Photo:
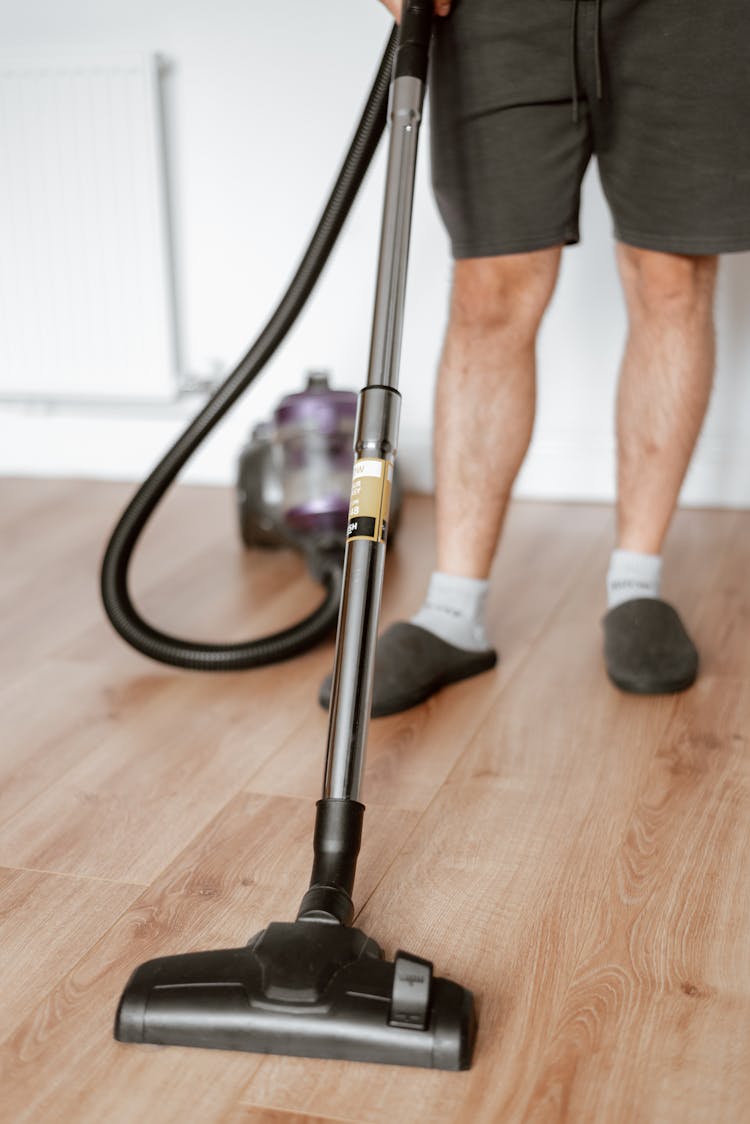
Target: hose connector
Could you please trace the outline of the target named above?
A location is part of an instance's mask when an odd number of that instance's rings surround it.
[[[402,14],[394,72],[394,78],[407,77],[416,77],[422,82],[426,81],[433,14],[433,0],[406,0]]]
[[[314,863],[309,888],[302,899],[297,920],[326,921],[350,925],[354,912],[351,896],[361,840],[362,823],[365,809],[364,805],[355,800],[323,798],[317,802],[314,841]]]

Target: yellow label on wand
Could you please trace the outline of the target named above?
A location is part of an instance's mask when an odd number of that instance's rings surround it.
[[[354,465],[347,533],[347,542],[356,539],[365,539],[377,542],[385,542],[389,510],[393,465],[384,459],[366,458],[355,461]]]

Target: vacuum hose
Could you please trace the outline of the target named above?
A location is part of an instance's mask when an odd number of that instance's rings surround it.
[[[151,658],[175,666],[200,670],[237,670],[260,666],[295,656],[315,645],[336,623],[341,591],[341,561],[330,556],[319,562],[320,577],[326,593],[323,603],[305,619],[276,634],[245,642],[218,644],[187,640],[156,629],[140,616],[128,592],[128,571],[133,551],[152,513],[191,455],[263,370],[303,309],[326,263],[360,187],[386,125],[389,90],[397,40],[396,27],[390,37],[354,137],[316,229],[289,286],[256,341],[145,480],[124,511],[111,536],[101,567],[101,592],[105,609],[114,628],[130,645]]]

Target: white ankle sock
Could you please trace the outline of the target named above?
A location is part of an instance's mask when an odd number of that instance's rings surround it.
[[[438,572],[434,572],[431,577],[426,599],[422,607],[410,622],[433,633],[454,646],[474,651],[483,651],[490,647],[485,631],[484,618],[485,603],[489,585],[488,581]]]
[[[616,549],[612,553],[606,580],[607,586],[608,608],[612,608],[629,600],[640,598],[659,598],[662,564],[661,555],[650,555],[626,550]]]

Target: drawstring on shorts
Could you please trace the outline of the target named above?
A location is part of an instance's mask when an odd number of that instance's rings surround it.
[[[579,106],[580,102],[577,48],[578,17],[580,0],[572,0],[569,43],[570,53],[571,86],[572,106],[572,121],[577,124],[579,118]],[[602,0],[595,0],[595,16],[594,57],[597,100],[601,101],[603,97],[603,83],[601,41]]]

